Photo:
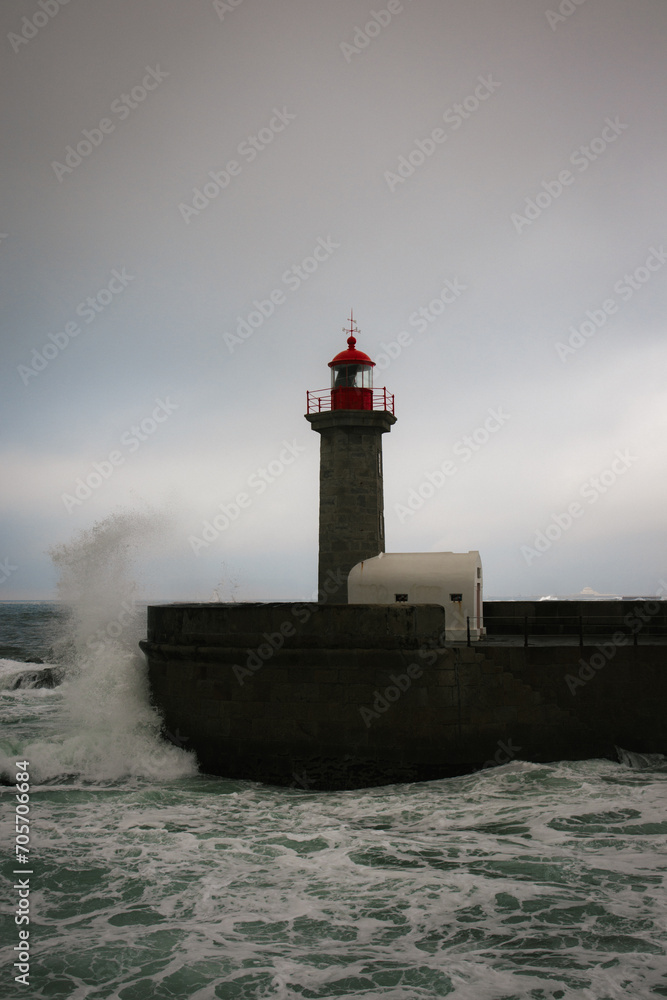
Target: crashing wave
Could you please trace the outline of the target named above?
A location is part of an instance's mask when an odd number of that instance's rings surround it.
[[[634,770],[641,770],[649,768],[664,767],[667,763],[667,756],[657,753],[643,753],[626,750],[617,746],[615,747],[620,763]]]

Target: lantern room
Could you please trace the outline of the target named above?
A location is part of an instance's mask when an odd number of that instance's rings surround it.
[[[331,410],[344,409],[352,409],[373,410],[373,368],[375,364],[366,354],[356,349],[356,339],[354,334],[359,332],[351,316],[350,325],[348,341],[348,348],[337,355],[329,364],[331,371]]]
[[[350,329],[343,332],[351,334],[347,340],[347,351],[341,351],[329,364],[331,371],[331,410],[373,410],[373,370],[376,364],[362,351],[358,351],[355,333],[360,333],[351,315],[350,317]]]
[[[360,332],[351,315],[348,328],[343,328],[343,332],[348,334],[347,349],[336,355],[328,365],[331,371],[330,389],[307,391],[307,413],[334,410],[379,410],[394,413],[394,397],[385,388],[375,391],[373,387],[373,369],[376,363],[366,354],[356,348],[356,335]]]

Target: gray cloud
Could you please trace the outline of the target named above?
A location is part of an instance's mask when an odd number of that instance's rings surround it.
[[[3,496],[0,556],[17,567],[2,584],[2,596],[50,596],[55,578],[46,550],[115,511],[144,503],[177,510],[173,531],[143,568],[148,596],[208,597],[224,575],[238,580],[239,596],[308,596],[316,581],[318,440],[303,419],[306,390],[327,385],[329,359],[345,345],[341,328],[352,304],[361,329],[360,346],[380,361],[376,381],[395,391],[398,422],[385,443],[387,544],[391,551],[480,548],[488,594],[569,593],[589,585],[601,591],[653,593],[664,570],[666,266],[653,268],[665,246],[665,5],[657,0],[583,2],[565,16],[552,1],[379,3],[292,1],[280,4],[116,0],[112,5],[6,2],[0,12],[6,151],[0,217]],[[187,539],[243,489],[255,471],[279,455],[283,440],[300,442],[306,451],[197,557]],[[501,405],[512,419],[480,446],[436,495],[402,522],[392,511]],[[530,565],[520,552],[570,505],[583,499],[584,513]],[[585,484],[609,468],[619,448],[638,458],[593,504],[580,496]],[[116,451],[122,458],[79,505],[61,500]],[[178,407],[133,449],[126,438],[168,396]]]

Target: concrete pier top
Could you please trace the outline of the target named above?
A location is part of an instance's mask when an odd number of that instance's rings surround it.
[[[252,647],[273,637],[283,648],[322,648],[415,649],[444,644],[445,610],[439,605],[350,605],[297,602],[249,603],[189,604],[185,603],[148,607],[148,641],[154,643],[218,644],[233,647]]]

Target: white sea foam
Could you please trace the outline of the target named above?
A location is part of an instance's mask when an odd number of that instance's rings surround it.
[[[63,731],[55,738],[34,741],[22,749],[22,754],[30,759],[34,778],[42,781],[73,773],[89,780],[120,780],[123,776],[176,777],[196,772],[195,757],[160,737],[161,721],[156,709],[150,705],[145,662],[137,641],[145,636],[145,610],[136,602],[137,586],[133,576],[133,560],[139,551],[157,543],[168,528],[168,521],[153,511],[124,513],[113,515],[51,553],[60,574],[59,597],[69,610],[63,634],[56,643],[66,678],[60,690],[63,700]]]
[[[667,778],[599,760],[504,773],[499,769],[458,779],[323,795],[195,776],[187,782],[55,789],[41,801],[35,833],[44,893],[34,996],[46,997],[55,972],[82,998],[92,986],[104,997],[174,996],[210,1000],[217,996],[389,1000],[503,1000],[649,997],[664,983],[664,831]],[[558,831],[558,843],[543,833]]]
[[[17,678],[20,674],[45,669],[54,665],[52,664],[20,661],[4,658],[0,658],[0,688],[7,686]]]

